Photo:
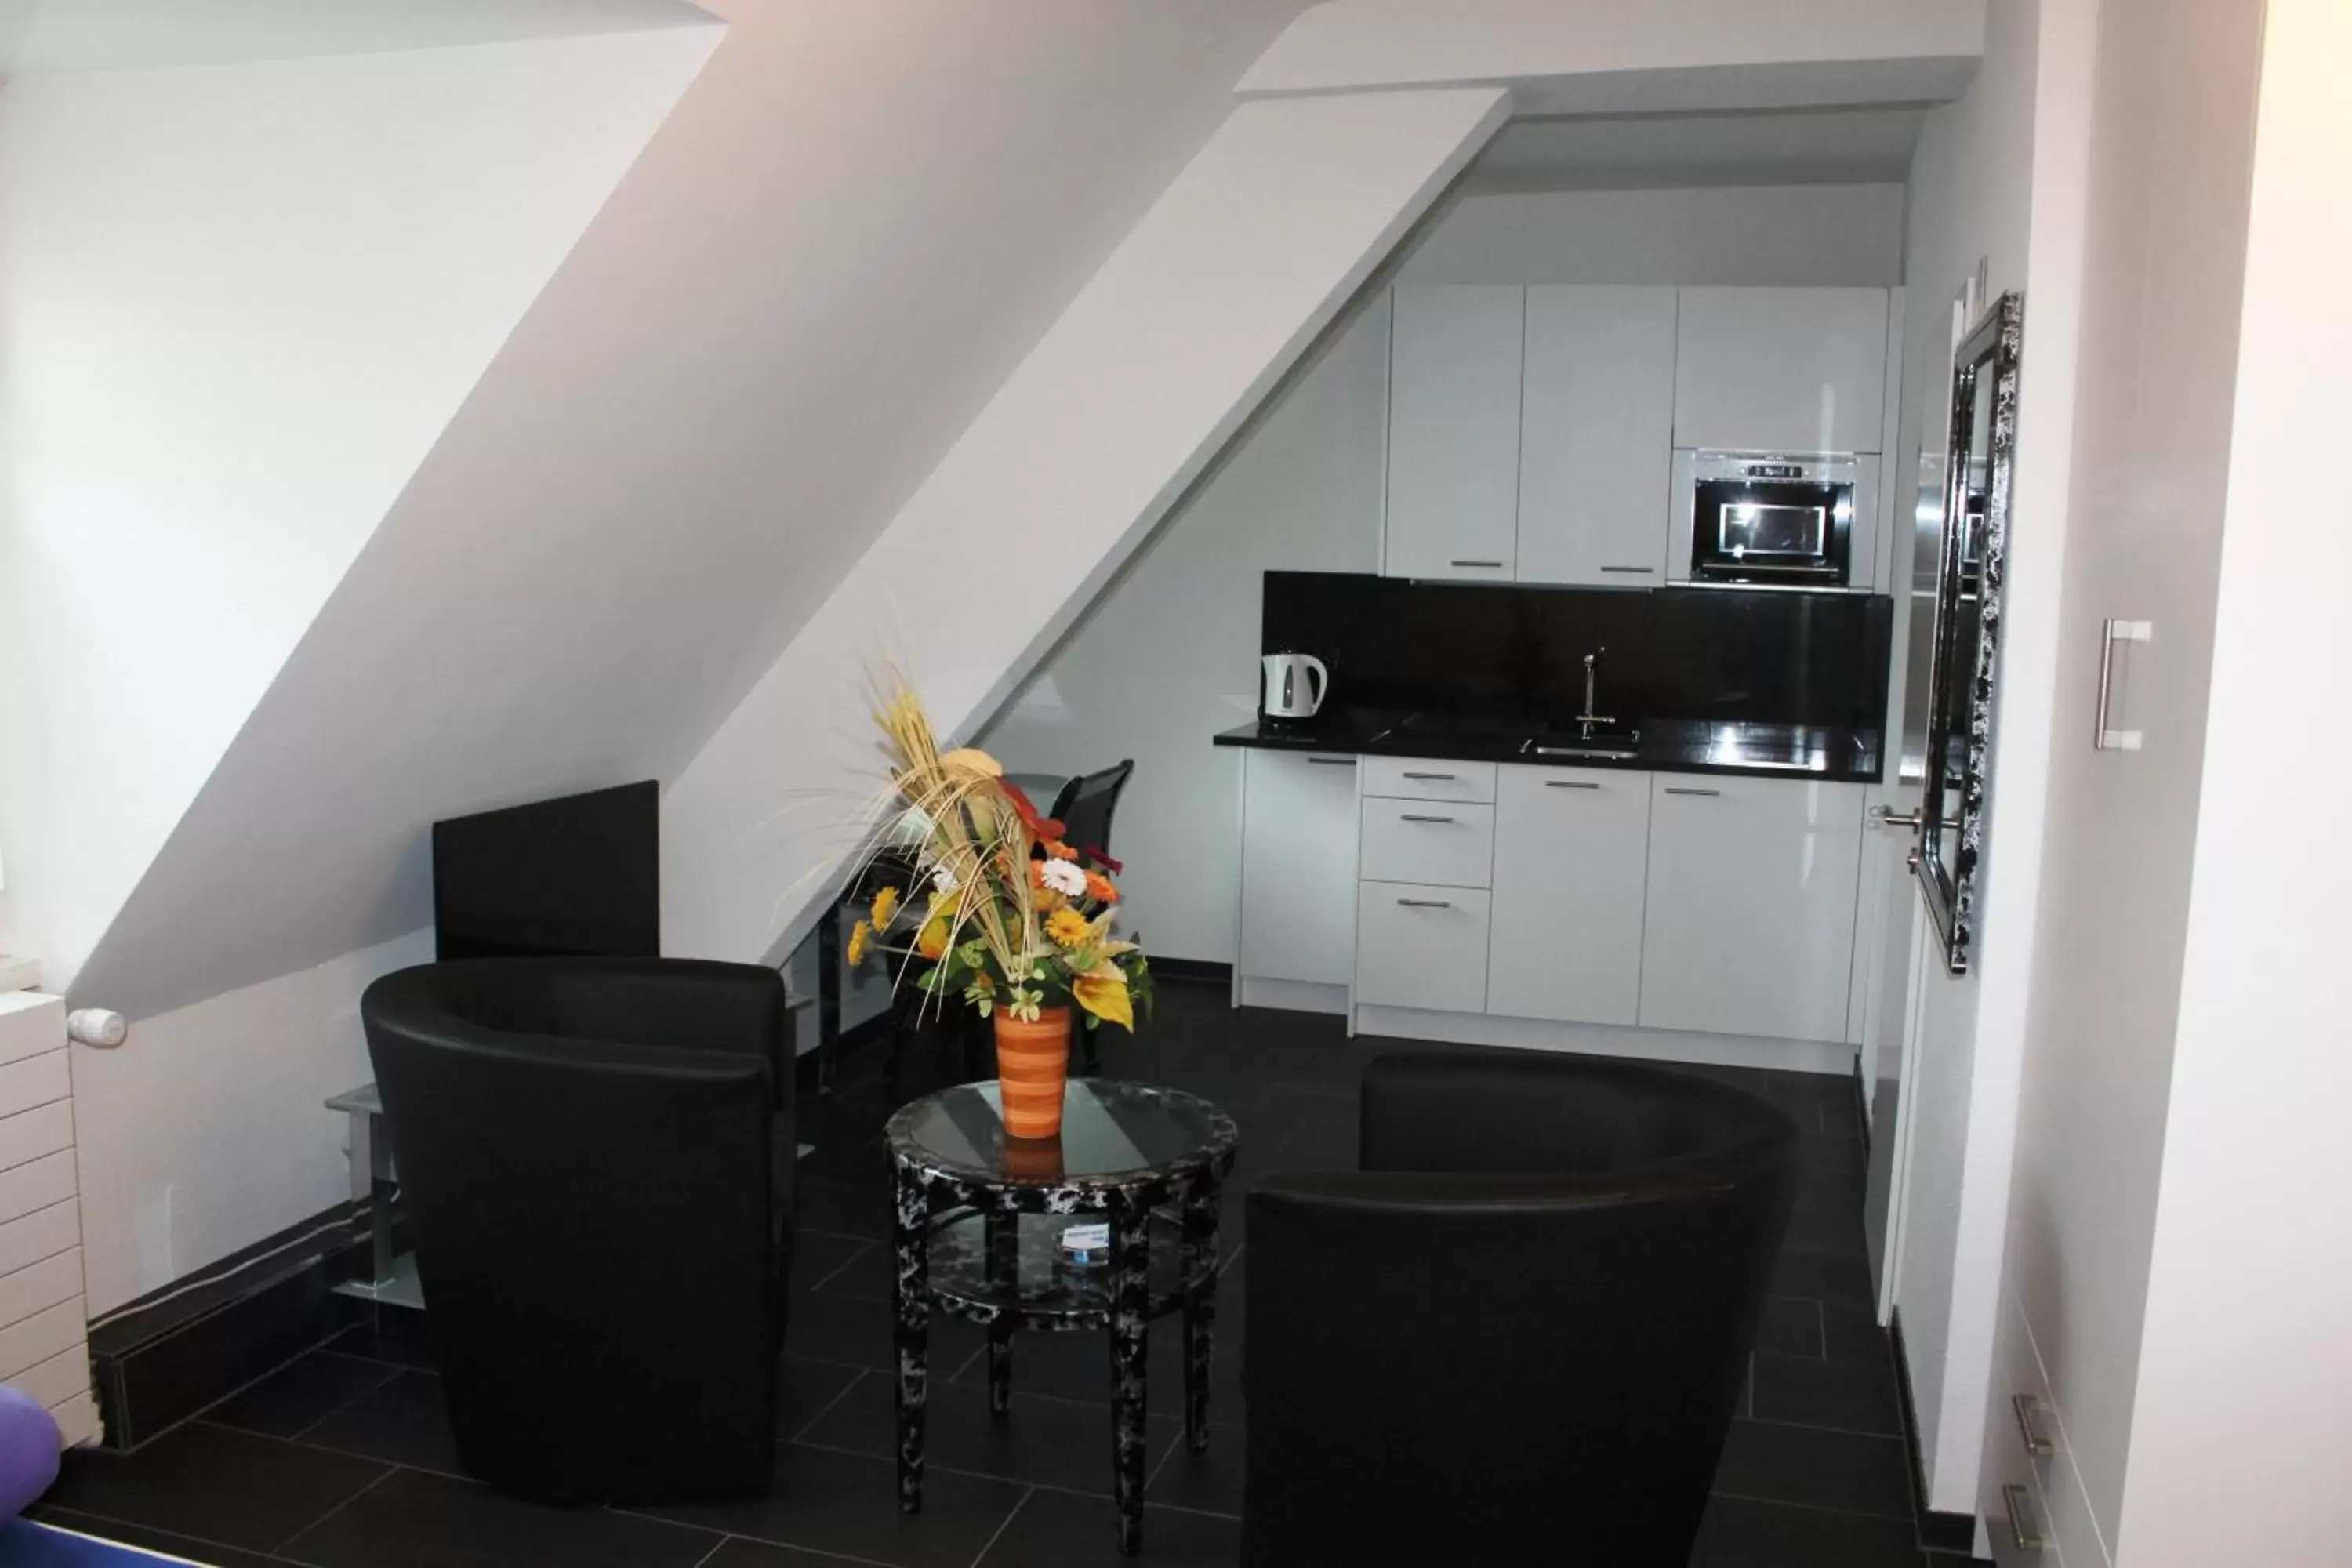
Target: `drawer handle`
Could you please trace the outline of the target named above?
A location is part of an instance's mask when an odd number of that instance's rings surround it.
[[[1603,574],[1654,574],[1655,569],[1645,566],[1602,565],[1600,569]]]
[[[1399,898],[1396,902],[1402,907],[1433,909],[1450,909],[1454,907],[1450,901],[1406,898]]]
[[[1693,797],[1717,797],[1720,794],[1719,790],[1713,789],[1677,787],[1670,786],[1665,788],[1664,793],[1671,795]]]
[[[1589,790],[1597,790],[1601,787],[1595,782],[1563,780],[1546,780],[1545,784],[1547,788],[1560,789]]]
[[[2050,1437],[2041,1431],[2038,1419],[2040,1401],[2032,1395],[2021,1394],[2012,1396],[2012,1408],[2024,1448],[2030,1456],[2036,1458],[2047,1457],[2053,1452],[2053,1445]]]
[[[1466,560],[1457,559],[1450,562],[1450,565],[1456,568],[1503,569],[1507,563],[1499,560]]]
[[[1458,775],[1449,773],[1423,772],[1406,771],[1401,775],[1407,780],[1452,782],[1457,780]]]
[[[1407,814],[1401,814],[1400,820],[1410,823],[1431,824],[1454,824],[1457,819],[1448,816]]]
[[[1352,766],[1356,765],[1356,759],[1352,757],[1310,756],[1307,759],[1311,764]]]
[[[2001,1490],[2014,1547],[2021,1552],[2041,1553],[2045,1544],[2040,1536],[2026,1526],[2028,1489],[2023,1484],[2004,1484]]]

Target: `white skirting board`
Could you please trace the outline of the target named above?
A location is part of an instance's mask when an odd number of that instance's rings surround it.
[[[1242,975],[1236,983],[1235,1005],[1344,1016],[1349,1012],[1349,991],[1343,985]]]
[[[1554,1022],[1367,1005],[1357,1009],[1356,1032],[1360,1037],[1393,1037],[1537,1049],[1651,1060],[1733,1066],[1851,1077],[1857,1051],[1853,1044]]]

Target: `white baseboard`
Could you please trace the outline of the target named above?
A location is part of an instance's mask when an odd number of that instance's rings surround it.
[[[1660,1061],[1738,1066],[1850,1077],[1855,1068],[1856,1047],[1843,1043],[1556,1022],[1368,1005],[1356,1010],[1359,1035],[1515,1047]]]
[[[1349,1009],[1349,990],[1348,986],[1243,975],[1238,980],[1236,1005],[1345,1016]]]

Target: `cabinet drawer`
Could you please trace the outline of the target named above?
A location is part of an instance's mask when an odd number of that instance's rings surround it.
[[[1486,890],[1368,880],[1360,889],[1355,997],[1361,1004],[1474,1013],[1484,1009],[1487,963],[1489,897]]]
[[[1495,801],[1496,763],[1370,756],[1363,758],[1363,793],[1369,796],[1487,803]]]
[[[1367,798],[1362,806],[1361,875],[1368,880],[1468,888],[1486,888],[1491,880],[1495,812],[1490,805]]]

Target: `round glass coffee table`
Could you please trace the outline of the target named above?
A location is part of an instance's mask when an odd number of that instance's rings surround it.
[[[1195,1452],[1205,1448],[1215,1292],[1219,1187],[1234,1163],[1238,1131],[1232,1119],[1209,1102],[1175,1089],[1122,1081],[1071,1079],[1066,1089],[1063,1131],[1056,1140],[1019,1140],[1005,1135],[994,1081],[960,1085],[911,1102],[894,1114],[885,1134],[893,1165],[895,1209],[897,1399],[900,1504],[907,1513],[919,1510],[923,1477],[928,1331],[931,1307],[988,1326],[991,1406],[1001,1420],[1009,1415],[1012,1337],[1020,1329],[1109,1330],[1114,1476],[1120,1551],[1140,1550],[1146,1453],[1146,1370],[1149,1321],[1181,1309],[1185,1318],[1186,1442]],[[1061,1232],[1097,1216],[1108,1231],[1096,1265],[1077,1268],[1062,1257]]]

